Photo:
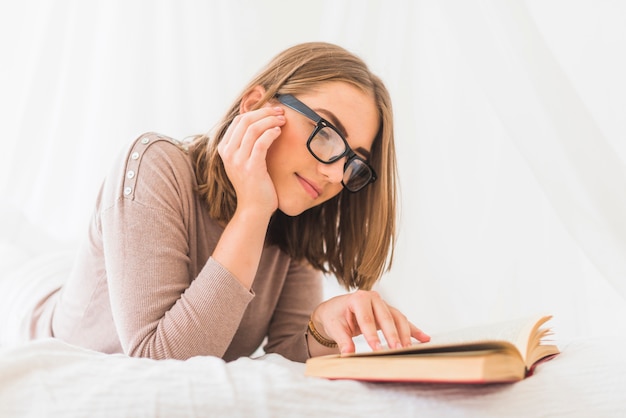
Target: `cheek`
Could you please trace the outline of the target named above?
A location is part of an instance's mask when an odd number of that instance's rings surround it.
[[[268,164],[268,171],[270,168],[270,166],[273,166],[281,161],[285,162],[284,161],[284,156],[288,147],[286,134],[281,134],[272,144],[269,148],[267,152],[266,160]]]
[[[324,199],[319,203],[322,203],[331,199],[339,194],[343,190],[343,186],[340,182],[339,184],[333,184],[332,186],[328,186],[323,196],[321,196],[321,199]]]
[[[282,130],[281,134],[272,144],[268,150],[266,159],[270,173],[278,168],[289,166],[293,162],[298,160],[304,153],[304,155],[308,154],[305,143],[300,138],[300,136],[297,131],[292,129],[287,125],[285,125]]]

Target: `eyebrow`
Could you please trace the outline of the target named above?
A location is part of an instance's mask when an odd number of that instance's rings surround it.
[[[359,147],[354,150],[355,152],[359,152],[363,154],[366,160],[369,160],[371,155],[369,151],[361,147]]]
[[[334,127],[336,127],[347,140],[348,136],[347,132],[345,128],[341,123],[337,117],[330,111],[326,109],[322,108],[316,108],[312,109],[317,113],[321,113],[325,114],[326,118],[332,123]],[[355,152],[360,152],[365,158],[365,159],[369,160],[371,153],[367,150],[361,147],[354,149]]]
[[[318,113],[322,113],[326,114],[327,119],[333,124],[333,126],[337,128],[346,139],[348,138],[348,135],[346,130],[337,117],[330,111],[326,109],[322,108],[315,108],[314,111]]]

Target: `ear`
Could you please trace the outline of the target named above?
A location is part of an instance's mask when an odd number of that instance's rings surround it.
[[[239,110],[241,114],[259,108],[259,103],[265,95],[266,91],[264,87],[260,85],[257,85],[252,88],[246,93],[244,95],[241,101]]]

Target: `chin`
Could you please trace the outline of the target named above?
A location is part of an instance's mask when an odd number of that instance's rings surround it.
[[[312,207],[317,205],[305,204],[302,200],[292,199],[281,200],[279,197],[279,202],[278,209],[286,215],[292,217],[297,216],[301,214]]]
[[[291,206],[287,205],[284,207],[280,205],[278,209],[286,215],[289,216],[293,217],[297,216],[301,214],[306,210],[309,208],[295,208]]]

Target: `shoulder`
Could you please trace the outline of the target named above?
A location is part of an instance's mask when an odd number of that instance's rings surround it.
[[[132,142],[126,151],[124,160],[123,162],[128,169],[139,168],[146,160],[149,164],[166,165],[188,165],[187,147],[185,143],[170,137],[160,134],[150,132],[140,136]]]
[[[107,178],[105,186],[105,195],[114,202],[121,199],[130,200],[158,199],[168,196],[178,196],[182,194],[192,194],[195,187],[195,174],[184,143],[167,136],[151,132],[142,135],[132,141],[113,166]]]

